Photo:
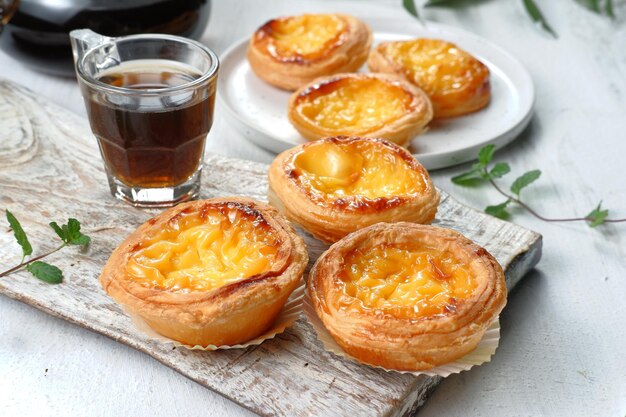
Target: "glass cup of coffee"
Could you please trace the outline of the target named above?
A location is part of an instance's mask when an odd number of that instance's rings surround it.
[[[84,29],[70,32],[76,67],[76,71],[92,131],[97,139],[111,190],[115,197],[138,207],[165,207],[196,197],[199,191],[205,141],[212,124],[219,62],[216,54],[202,44],[182,37],[157,34],[134,35],[117,38],[108,38]]]

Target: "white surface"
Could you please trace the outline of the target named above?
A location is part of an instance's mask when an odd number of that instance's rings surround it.
[[[486,144],[494,144],[499,148],[509,143],[517,137],[530,121],[534,98],[534,88],[529,74],[513,56],[487,40],[461,29],[430,22],[425,27],[403,17],[398,19],[372,18],[365,20],[374,33],[374,46],[381,42],[404,40],[420,37],[431,37],[450,41],[472,54],[489,67],[491,74],[491,102],[485,109],[466,116],[432,122],[426,132],[412,140],[411,149],[427,169],[436,169],[451,166],[474,159],[479,149]],[[307,142],[290,123],[287,116],[287,105],[291,93],[268,85],[255,75],[248,63],[246,54],[249,37],[232,44],[221,56],[221,76],[219,80],[219,99],[233,122],[248,139],[273,152],[280,152],[299,144]],[[366,72],[366,64],[361,70]]]
[[[626,413],[626,224],[593,230],[579,224],[546,224],[520,212],[513,220],[544,235],[544,255],[537,271],[529,275],[510,296],[501,318],[501,345],[490,363],[444,380],[421,412],[419,417],[450,416],[514,416],[623,417]],[[620,2],[615,23],[590,13],[571,0],[541,1],[542,10],[561,37],[555,41],[535,30],[516,1],[499,0],[451,10],[430,8],[421,12],[426,18],[465,28],[495,42],[517,57],[530,72],[537,90],[535,116],[518,141],[497,153],[496,159],[510,161],[514,174],[538,167],[545,172],[536,185],[524,191],[524,197],[545,215],[566,216],[586,214],[601,198],[614,216],[626,217],[626,189],[624,159],[626,152],[626,4]],[[0,414],[8,416],[251,416],[247,411],[166,368],[150,358],[116,342],[54,318],[8,298],[0,297]],[[203,40],[218,53],[253,31],[261,23],[276,15],[312,11],[345,11],[364,18],[403,16],[399,0],[376,2],[362,0],[353,2],[266,0],[249,1],[216,1],[211,21]],[[75,82],[36,73],[0,53],[0,76],[19,82],[84,115],[83,104]],[[246,141],[240,133],[224,121],[224,108],[216,107],[216,119],[207,148],[211,151],[270,163],[272,154]],[[468,190],[451,185],[449,178],[465,169],[467,165],[433,173],[435,183],[466,203],[479,208],[502,200],[488,189]],[[16,258],[0,260],[3,266],[20,260]]]

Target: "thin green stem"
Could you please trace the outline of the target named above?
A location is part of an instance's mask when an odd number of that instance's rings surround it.
[[[38,256],[28,260],[28,261],[24,262],[24,256],[22,257],[22,261],[18,265],[7,270],[3,272],[0,272],[0,278],[10,274],[22,268],[31,263],[41,259],[50,255],[58,251],[68,245],[65,243],[53,250]]]
[[[493,179],[486,176],[491,185],[502,195],[512,201],[516,203],[528,211],[532,215],[541,220],[548,222],[562,222],[585,221],[592,221],[593,219],[588,217],[568,218],[548,218],[540,214],[518,198],[508,193],[501,189]],[[613,223],[626,222],[626,218],[622,219],[606,219],[603,221]],[[486,168],[483,168],[483,173],[488,174]]]

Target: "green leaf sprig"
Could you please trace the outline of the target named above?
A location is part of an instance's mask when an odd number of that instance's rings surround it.
[[[414,0],[402,0],[403,4],[403,6],[407,12],[416,18],[420,21],[421,21],[421,19],[417,8],[415,4]]]
[[[543,14],[537,5],[533,0],[523,0],[523,5],[526,12],[532,21],[539,25],[543,30],[551,35],[555,38],[558,37],[556,33],[548,23]]]
[[[510,216],[508,209],[511,204],[517,204],[539,219],[548,222],[561,222],[584,221],[592,228],[607,223],[626,222],[626,219],[608,219],[609,209],[602,209],[602,201],[597,207],[584,217],[570,218],[549,218],[541,215],[521,199],[521,191],[539,179],[542,173],[538,169],[529,171],[516,178],[510,187],[510,192],[504,191],[496,181],[511,171],[509,164],[505,162],[492,163],[495,150],[495,145],[487,145],[480,150],[478,156],[478,162],[474,163],[469,171],[456,176],[451,179],[452,183],[462,186],[471,187],[486,183],[491,185],[507,199],[500,204],[487,206],[484,211],[493,216],[507,220]]]
[[[63,243],[56,248],[48,252],[25,261],[26,257],[31,255],[33,251],[32,247],[25,232],[17,219],[9,210],[5,210],[7,220],[14,234],[16,240],[22,249],[22,258],[19,264],[3,272],[0,272],[0,277],[3,277],[23,268],[42,281],[53,284],[57,284],[63,282],[63,273],[58,267],[39,260],[71,245],[80,246],[84,246],[89,244],[91,240],[89,236],[85,235],[80,231],[81,227],[80,222],[74,218],[70,218],[67,223],[60,226],[55,222],[48,223]]]
[[[535,0],[522,0],[523,7],[530,19],[546,32],[555,38],[559,37],[549,24],[540,9]],[[615,18],[613,0],[574,0],[578,3],[592,12],[602,15],[603,14],[611,18]],[[457,7],[466,5],[474,1],[462,0],[426,0],[423,7]],[[403,7],[412,15],[421,20],[418,9],[415,4],[415,0],[403,0]],[[474,2],[480,3],[479,0]]]
[[[589,10],[598,14],[605,14],[611,18],[615,17],[614,13],[613,0],[576,0],[576,2],[580,4]]]

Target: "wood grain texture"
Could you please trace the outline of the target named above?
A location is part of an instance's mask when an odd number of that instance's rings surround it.
[[[34,306],[48,313],[97,332],[144,352],[188,377],[261,415],[326,415],[349,416],[402,416],[414,414],[441,379],[418,377],[373,369],[340,359],[323,350],[309,325],[302,317],[292,329],[272,340],[245,350],[220,351],[212,353],[173,349],[171,345],[154,342],[136,331],[119,306],[105,295],[96,280],[101,269],[112,250],[136,227],[157,212],[132,208],[110,197],[98,151],[86,121],[55,105],[38,99],[29,91],[10,83],[0,81],[0,136],[11,140],[0,146],[0,206],[14,212],[23,224],[37,253],[45,250],[53,235],[47,225],[47,221],[75,217],[82,220],[85,233],[92,235],[93,243],[84,253],[70,247],[50,260],[66,272],[66,282],[57,286],[46,285],[22,271],[0,282],[1,293]],[[508,287],[512,288],[538,261],[541,255],[541,238],[538,234],[467,208],[443,193],[436,224],[458,230],[489,250],[505,268]],[[244,195],[265,201],[267,165],[206,154],[201,197]],[[19,250],[8,232],[0,235],[0,256],[7,265],[17,262]],[[313,260],[326,248],[323,244],[304,234]]]

